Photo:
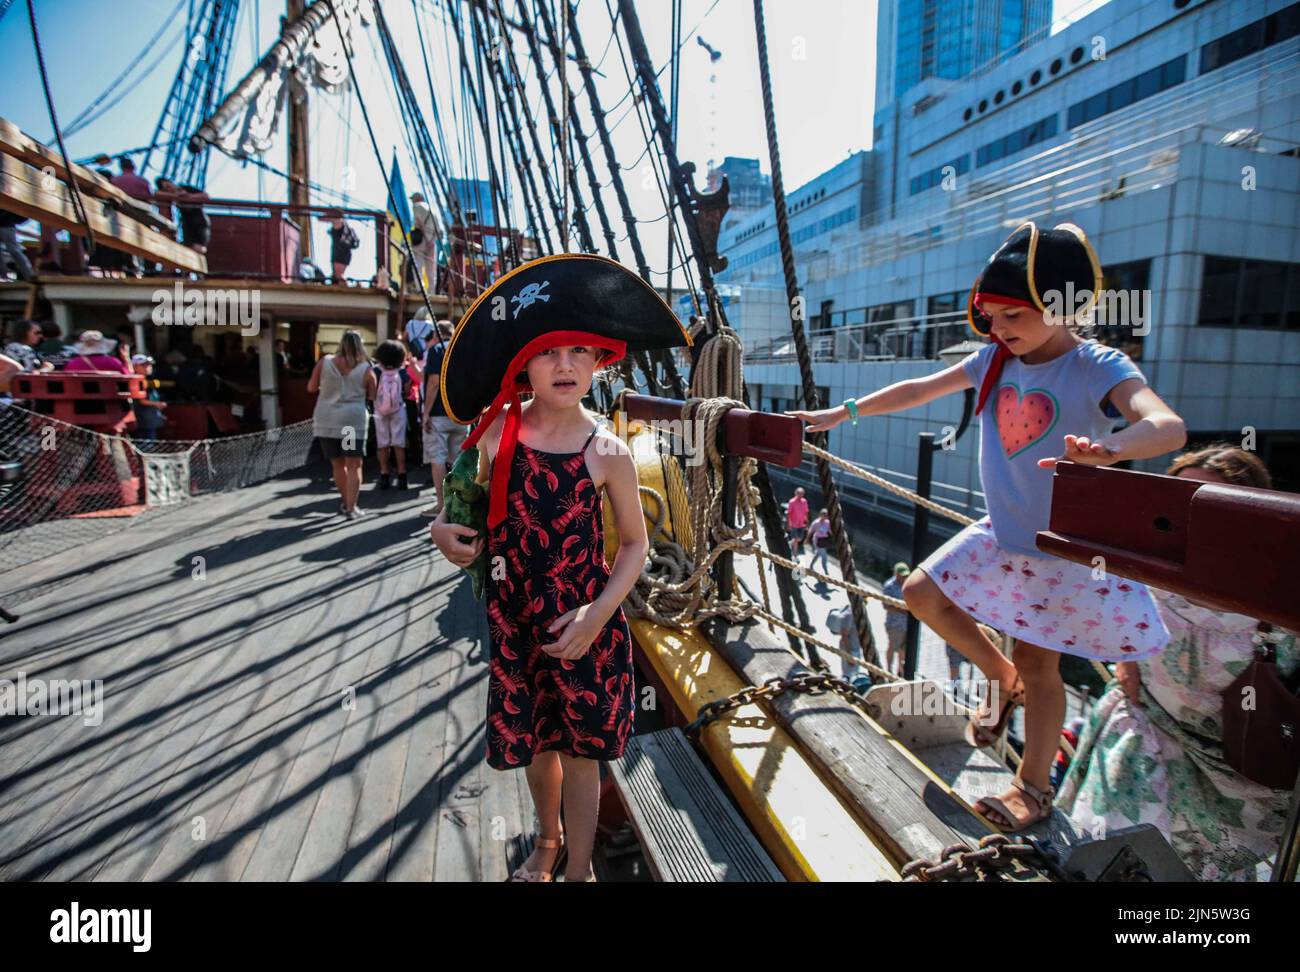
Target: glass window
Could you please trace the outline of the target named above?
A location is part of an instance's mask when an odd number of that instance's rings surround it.
[[[1253,328],[1274,328],[1281,326],[1284,308],[1287,268],[1285,263],[1258,261],[1246,261],[1244,265],[1238,326]]]
[[[1236,260],[1207,256],[1204,260],[1199,323],[1204,326],[1232,326],[1234,322],[1240,263]]]
[[[1286,306],[1284,320],[1284,326],[1288,329],[1300,329],[1300,264],[1290,264],[1288,270],[1288,281]]]
[[[1162,65],[1162,81],[1161,86],[1162,90],[1181,83],[1185,80],[1185,57],[1181,56]]]
[[[1108,111],[1114,111],[1126,107],[1135,101],[1136,82],[1134,78],[1113,87],[1109,90],[1109,96]]]
[[[1163,67],[1157,67],[1144,72],[1136,78],[1136,100],[1140,100],[1158,93],[1161,89],[1161,83]]]

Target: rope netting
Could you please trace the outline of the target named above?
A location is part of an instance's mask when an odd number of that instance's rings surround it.
[[[0,575],[115,532],[201,496],[252,485],[304,464],[313,440],[311,421],[280,428],[225,438],[193,441],[137,440],[94,432],[11,404],[0,408],[0,458],[6,475],[0,485]]]

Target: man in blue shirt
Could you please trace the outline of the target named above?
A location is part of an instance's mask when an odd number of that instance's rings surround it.
[[[437,322],[437,335],[432,336],[425,356],[422,419],[424,461],[430,465],[432,482],[436,495],[436,504],[422,509],[422,515],[436,518],[443,506],[443,483],[449,467],[454,463],[467,434],[468,429],[447,416],[440,396],[440,376],[444,352],[452,333],[451,321],[441,320]]]

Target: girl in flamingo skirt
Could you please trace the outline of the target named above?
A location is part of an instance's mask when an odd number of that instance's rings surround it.
[[[810,431],[829,429],[852,416],[883,414],[915,406],[963,389],[978,388],[981,423],[980,472],[989,515],[960,532],[913,571],[903,589],[910,611],[976,665],[990,681],[989,698],[968,727],[969,742],[990,746],[1004,730],[1016,705],[1025,704],[1025,747],[1019,771],[1008,792],[980,800],[974,808],[1002,830],[1020,830],[1051,814],[1053,796],[1048,778],[1065,712],[1065,694],[1059,668],[1061,652],[1099,660],[1134,660],[1158,654],[1170,637],[1144,585],[1037,552],[1034,534],[1048,527],[1054,466],[1058,458],[1094,466],[1154,457],[1181,447],[1186,439],[1183,421],[1147,386],[1141,372],[1125,354],[1079,336],[1061,304],[1077,295],[1089,298],[1077,316],[1085,317],[1102,284],[1097,259],[1081,229],[1068,223],[1043,231],[1026,222],[999,247],[977,279],[967,302],[970,326],[993,342],[956,365],[929,377],[903,381],[830,410],[794,413],[810,423]],[[1008,660],[979,629],[977,621],[1015,635],[1012,657]],[[1121,415],[1129,425],[1119,433],[1112,430]]]
[[[621,440],[604,430],[582,404],[597,368],[624,356],[629,338],[643,347],[668,347],[688,341],[671,310],[641,279],[615,262],[591,255],[563,255],[532,261],[502,278],[472,306],[459,326],[444,357],[440,386],[449,416],[472,416],[489,407],[464,447],[479,445],[481,465],[490,467],[488,535],[448,522],[445,510],[430,527],[433,540],[452,563],[467,566],[486,548],[489,558],[486,610],[491,638],[485,756],[494,769],[525,768],[541,828],[533,855],[512,875],[515,881],[549,881],[563,862],[566,881],[589,881],[600,790],[599,761],[619,758],[634,724],[635,691],[631,640],[620,605],[639,576],[649,547],[632,456]],[[611,504],[621,543],[611,571],[604,557],[602,491]],[[505,321],[491,311],[507,306],[514,312]]]

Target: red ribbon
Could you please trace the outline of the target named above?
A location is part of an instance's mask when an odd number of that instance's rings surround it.
[[[997,384],[1006,361],[1015,355],[999,338],[989,335],[996,346],[994,355],[982,383],[975,412],[978,415]],[[973,299],[975,306],[983,312],[983,301],[1040,309],[1033,302],[1018,298],[983,292],[977,292]]]
[[[610,353],[600,362],[603,366],[623,358],[626,353],[626,342],[583,331],[566,330],[550,332],[528,342],[513,358],[503,373],[500,390],[474,429],[461,446],[462,451],[474,447],[502,410],[506,409],[505,421],[496,458],[493,464],[489,492],[488,528],[494,528],[505,520],[509,475],[517,443],[522,411],[519,393],[531,390],[524,373],[528,360],[544,351],[555,347],[576,345],[597,347]]]

